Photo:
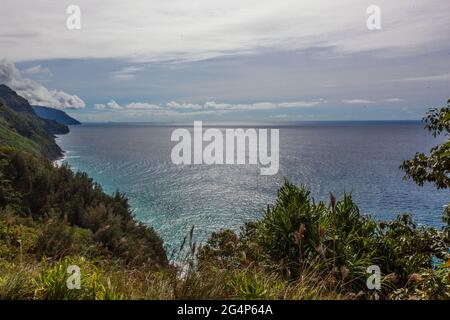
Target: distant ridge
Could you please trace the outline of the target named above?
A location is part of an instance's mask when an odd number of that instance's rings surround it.
[[[67,114],[64,111],[48,107],[34,105],[36,106],[32,106],[33,109],[36,114],[41,118],[49,120],[53,120],[59,123],[67,125],[77,125],[81,124],[79,121],[71,117]]]

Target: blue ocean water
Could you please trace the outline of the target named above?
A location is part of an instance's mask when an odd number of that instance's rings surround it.
[[[399,213],[411,213],[419,224],[440,226],[443,206],[450,201],[448,191],[437,191],[431,184],[420,188],[410,181],[405,181],[399,167],[403,160],[410,158],[418,151],[427,152],[433,146],[443,141],[443,137],[435,139],[426,132],[420,122],[303,122],[280,125],[276,124],[251,124],[252,127],[271,127],[280,129],[280,170],[276,176],[261,176],[257,165],[194,165],[178,166],[171,163],[170,152],[175,143],[170,140],[172,131],[180,126],[145,124],[86,124],[79,126],[72,126],[70,134],[58,137],[57,142],[66,152],[66,160],[73,169],[84,171],[100,183],[106,192],[111,193],[118,189],[127,195],[136,217],[140,220],[153,226],[162,236],[169,248],[177,247],[193,224],[197,241],[204,241],[211,232],[226,228],[238,229],[244,222],[261,218],[267,205],[274,201],[278,189],[286,176],[294,183],[307,185],[316,200],[328,200],[330,192],[340,196],[344,192],[351,192],[362,212],[383,220],[392,219]],[[220,129],[230,126],[221,124]]]

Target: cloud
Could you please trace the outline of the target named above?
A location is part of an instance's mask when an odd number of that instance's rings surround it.
[[[107,109],[112,110],[116,110],[123,109],[116,101],[112,100],[111,101],[105,104],[96,104],[95,103],[94,108],[98,110],[103,110]]]
[[[195,104],[171,102],[167,104],[168,107],[176,109],[189,109],[193,110],[200,109],[208,109],[228,111],[257,110],[267,110],[285,108],[295,108],[314,107],[326,102],[326,100],[322,99],[316,99],[318,100],[304,101],[285,102],[279,103],[265,102],[261,102],[250,104],[238,104],[222,103],[218,103],[214,101],[209,101],[203,104],[204,105]]]
[[[66,16],[64,5],[55,5],[53,0],[30,1],[26,0],[2,0],[2,6],[8,9],[8,14],[2,16],[0,23],[0,46],[4,57],[18,61],[40,60],[60,58],[125,58],[138,61],[195,61],[237,54],[251,54],[274,50],[303,50],[313,48],[331,48],[337,53],[374,52],[385,55],[394,54],[420,54],[440,51],[445,52],[449,47],[450,40],[448,15],[450,4],[448,0],[415,1],[413,6],[409,1],[378,0],[377,4],[382,10],[382,29],[372,32],[366,29],[366,9],[372,3],[359,0],[342,0],[338,1],[318,0],[313,2],[304,0],[267,0],[263,2],[259,0],[200,0],[188,3],[184,0],[133,1],[132,5],[119,0],[110,0],[106,6],[101,0],[80,0],[76,3],[81,7],[81,30],[67,30],[65,23]],[[130,79],[131,74],[116,76],[123,80]]]
[[[94,104],[94,108],[98,110],[121,110],[125,109],[130,110],[161,110],[164,109],[160,106],[155,104],[138,102],[134,102],[127,104],[124,106],[122,106],[115,101],[116,100],[111,99],[110,102],[103,104]]]
[[[41,66],[41,65],[37,65],[28,68],[21,71],[22,74],[30,75],[39,74],[51,74],[50,70],[47,68]]]
[[[350,104],[371,104],[375,103],[375,101],[363,99],[352,99],[348,100],[343,100],[343,103]]]
[[[320,105],[326,101],[322,99],[311,101],[303,101],[287,102],[277,103],[265,102],[250,104],[241,104],[231,105],[223,109],[236,110],[268,110],[273,109],[296,108],[305,108],[314,107]]]
[[[127,109],[134,110],[158,110],[162,109],[162,107],[158,105],[147,103],[137,103],[133,102],[133,103],[128,104],[124,107]]]
[[[414,77],[410,77],[397,79],[393,79],[384,81],[382,82],[412,82],[431,81],[450,81],[450,74],[443,74],[439,75],[422,76]]]
[[[133,80],[136,78],[136,73],[139,71],[143,70],[143,67],[133,66],[128,66],[130,67],[121,68],[123,69],[111,73],[111,78],[114,80],[124,81]]]
[[[391,99],[386,99],[385,102],[404,102],[405,100],[406,99],[398,98],[389,98]]]
[[[309,107],[313,107],[326,102],[326,100],[322,99],[320,99],[316,101],[302,101],[294,102],[282,103],[278,105],[279,107],[284,108],[290,108]]]
[[[126,112],[130,115],[130,112],[140,112],[146,115],[152,115],[173,117],[180,116],[218,115],[231,112],[245,111],[275,110],[293,108],[307,108],[314,107],[326,102],[326,100],[322,99],[307,101],[285,102],[280,103],[262,102],[247,104],[218,103],[214,101],[209,101],[202,104],[190,103],[171,101],[163,105],[141,102],[133,102],[122,106],[112,99],[110,102],[103,104],[95,104],[94,107],[98,110],[105,110]],[[136,115],[136,113],[131,113],[132,114]]]
[[[399,98],[388,98],[390,99],[378,100],[359,99],[357,99],[343,100],[342,102],[346,104],[368,104],[381,103],[385,102],[390,103],[403,102],[406,100]]]
[[[173,109],[195,109],[202,109],[205,107],[203,106],[198,104],[186,103],[180,103],[173,101],[166,103],[166,105],[167,107]]]
[[[16,67],[14,63],[4,60],[0,60],[0,83],[4,83],[14,90],[21,96],[28,100],[31,105],[39,105],[62,109],[77,109],[86,107],[84,101],[76,95],[72,95],[60,90],[50,90],[33,80],[29,79],[23,78],[20,71]],[[35,68],[36,71],[41,68]]]

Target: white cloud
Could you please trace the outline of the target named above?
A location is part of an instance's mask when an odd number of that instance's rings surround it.
[[[403,102],[406,100],[399,98],[390,98],[388,99],[381,100],[377,100],[359,99],[355,99],[343,100],[342,102],[346,104],[359,104],[357,105],[365,104],[384,103],[382,102],[391,103]]]
[[[113,100],[105,104],[95,104],[94,107],[98,110],[118,110],[129,113],[133,111],[143,112],[145,115],[174,116],[188,116],[221,114],[238,111],[248,111],[271,110],[293,108],[307,108],[314,107],[326,102],[324,99],[316,99],[318,100],[276,103],[268,102],[262,102],[250,104],[241,104],[219,103],[212,101],[205,102],[204,104],[186,103],[182,103],[174,101],[170,101],[164,105],[160,105],[143,102],[133,102],[122,106]]]
[[[386,99],[385,102],[393,102],[391,103],[400,102],[404,102],[405,100],[406,99],[398,98],[389,98],[391,99]]]
[[[234,111],[245,110],[265,110],[285,108],[297,108],[314,107],[326,102],[326,100],[322,99],[316,99],[318,100],[304,101],[285,102],[279,103],[265,102],[261,102],[250,104],[239,104],[219,103],[212,101],[207,102],[203,105],[203,109],[228,110]]]
[[[106,109],[113,110],[123,109],[117,102],[112,99],[111,101],[105,104],[96,104],[95,103],[94,108],[98,110],[102,110]]]
[[[162,109],[162,107],[158,105],[149,103],[132,102],[134,103],[127,104],[125,107],[126,109],[137,110],[158,110]]]
[[[413,6],[409,0],[378,0],[376,4],[382,8],[382,30],[370,31],[366,29],[367,9],[371,2],[356,0],[342,0],[338,1],[318,0],[313,2],[304,0],[245,0],[200,0],[193,2],[183,0],[123,1],[78,0],[77,4],[81,9],[81,30],[67,30],[65,21],[67,17],[65,3],[57,4],[52,0],[31,1],[25,0],[2,0],[2,6],[8,9],[8,14],[3,15],[0,21],[0,46],[4,57],[17,61],[62,58],[125,58],[143,61],[166,60],[201,60],[226,55],[256,53],[268,50],[300,50],[312,48],[331,48],[340,53],[370,51],[382,54],[406,54],[445,51],[450,39],[448,13],[450,9],[450,2],[446,0],[415,1]],[[123,80],[130,79],[131,74],[116,76]]]
[[[111,78],[115,80],[124,81],[133,80],[135,79],[137,75],[136,74],[137,72],[143,69],[143,67],[133,66],[129,66],[117,71],[111,73]]]
[[[397,79],[387,80],[383,82],[412,82],[431,81],[450,81],[450,74],[443,74],[439,75],[434,75],[424,76],[410,77]]]
[[[348,100],[343,100],[343,103],[350,104],[371,104],[375,103],[375,101],[363,99],[352,99]]]
[[[37,65],[28,68],[21,71],[22,74],[30,75],[39,74],[51,74],[50,70],[47,68],[41,66],[41,65]]]
[[[326,102],[326,100],[322,99],[320,99],[316,101],[305,101],[293,102],[283,103],[279,104],[279,107],[284,108],[289,108],[308,107],[313,107]]]
[[[202,109],[205,107],[203,106],[198,104],[186,103],[180,103],[173,101],[172,101],[168,103],[167,102],[166,106],[173,109]]]
[[[169,102],[166,106],[176,109],[189,109],[193,110],[200,109],[204,110],[231,111],[237,111],[250,110],[248,111],[265,110],[288,108],[297,108],[314,107],[326,102],[324,99],[316,99],[318,100],[307,101],[285,102],[279,103],[265,102],[261,102],[250,104],[238,104],[222,103],[218,103],[214,101],[208,101],[202,105],[185,103]]]
[[[72,95],[60,90],[48,89],[34,80],[23,78],[21,72],[16,68],[15,64],[6,60],[0,60],[0,83],[4,83],[14,90],[21,96],[28,100],[31,105],[39,105],[62,109],[77,109],[86,107],[84,101],[76,95]]]

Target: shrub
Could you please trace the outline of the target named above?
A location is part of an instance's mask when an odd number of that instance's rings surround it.
[[[270,277],[265,276],[267,275],[260,274],[245,270],[237,271],[232,278],[227,284],[233,289],[233,297],[240,299],[248,300],[263,299],[271,299],[276,298],[270,293],[274,289],[272,285],[269,281]]]
[[[344,195],[343,199],[337,202],[332,195],[329,207],[322,202],[315,203],[310,197],[310,193],[303,187],[298,187],[286,181],[279,191],[277,201],[273,206],[269,206],[258,228],[258,241],[273,262],[289,276],[296,277],[305,268],[321,266],[325,275],[332,270],[349,269],[349,273],[345,272],[346,276],[359,274],[365,270],[364,266],[368,266],[375,253],[375,246],[377,231],[376,225],[371,219],[361,216],[358,207],[354,204],[350,195]]]
[[[416,299],[425,300],[450,300],[450,269],[444,269],[435,271],[430,270],[417,274],[410,275],[408,286],[396,290],[388,296],[390,299],[403,300],[418,300]]]
[[[445,232],[431,228],[417,227],[408,215],[399,216],[396,220],[387,223],[374,221],[370,216],[363,216],[349,194],[337,201],[332,195],[328,206],[322,202],[315,202],[305,187],[298,187],[286,181],[279,191],[275,204],[268,207],[261,221],[249,224],[241,230],[240,236],[228,230],[213,234],[206,244],[198,252],[199,267],[203,270],[225,269],[244,270],[249,266],[257,266],[259,271],[267,276],[277,272],[290,282],[296,282],[307,274],[312,275],[319,287],[327,287],[329,291],[345,294],[362,292],[366,297],[373,297],[366,285],[367,274],[365,269],[372,265],[379,265],[384,280],[380,296],[386,297],[398,288],[411,286],[410,276],[425,270],[431,270],[431,261],[433,256],[441,258],[447,257],[448,243]],[[247,279],[240,273],[243,287],[237,292],[260,292],[251,290],[251,278]],[[233,283],[234,289],[239,282],[235,279]]]
[[[42,263],[42,268],[40,273],[36,280],[36,286],[35,297],[39,299],[52,300],[74,300],[78,299],[91,300],[116,300],[122,298],[121,294],[117,293],[112,287],[109,280],[103,274],[100,270],[82,258],[73,258],[69,259],[65,259],[57,263],[52,266],[48,266],[44,259]],[[67,273],[69,265],[75,265],[79,266],[81,272],[80,285],[79,289],[69,289],[67,285],[67,281],[70,274]]]
[[[76,249],[76,245],[74,231],[67,223],[66,221],[57,219],[49,219],[44,225],[41,232],[36,241],[35,250],[38,257],[48,256],[58,259],[67,255],[74,253]]]
[[[20,300],[33,298],[33,286],[31,276],[32,270],[22,270],[19,266],[13,265],[6,270],[2,270],[0,277],[0,300],[15,300],[20,299]]]

